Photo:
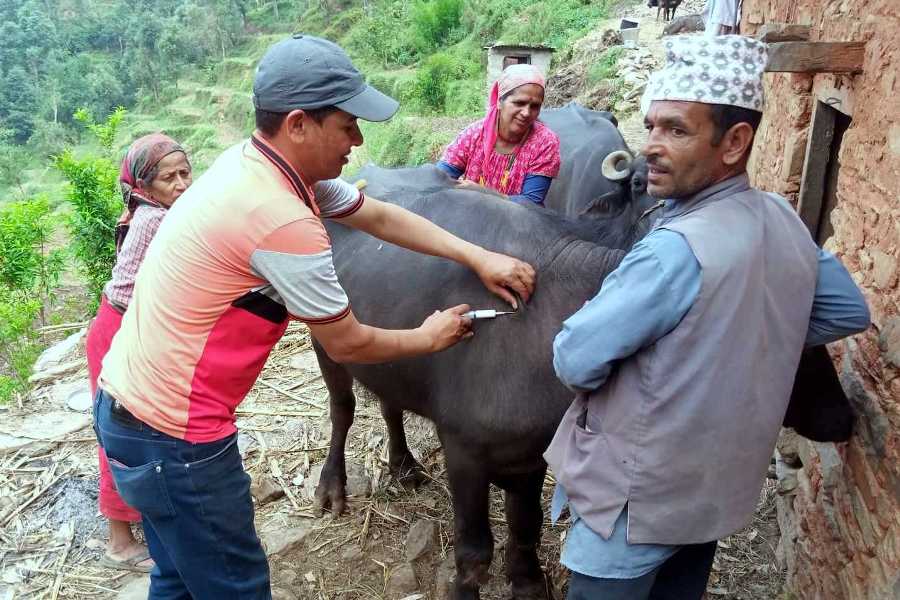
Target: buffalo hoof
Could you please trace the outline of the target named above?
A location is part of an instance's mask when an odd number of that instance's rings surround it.
[[[389,467],[392,475],[406,490],[417,489],[422,485],[430,480],[424,467],[410,454],[404,454],[399,459],[391,460]]]
[[[512,588],[512,600],[553,600],[553,595],[547,582],[543,576],[537,581],[521,582],[513,583]]]
[[[327,469],[323,469],[320,479],[315,491],[314,504],[313,510],[315,514],[321,515],[326,510],[330,510],[333,515],[337,516],[343,514],[346,506],[346,495],[345,484],[346,476],[333,474]]]
[[[479,588],[465,587],[458,585],[453,588],[452,600],[480,600],[480,593],[478,589]]]

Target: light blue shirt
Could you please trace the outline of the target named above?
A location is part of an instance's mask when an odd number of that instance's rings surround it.
[[[558,378],[573,391],[591,392],[604,384],[617,362],[652,344],[675,328],[694,303],[701,286],[701,267],[687,242],[681,234],[667,229],[655,229],[635,245],[616,269],[604,281],[599,293],[566,321],[554,342],[554,365]],[[616,522],[611,538],[605,541],[574,514],[560,562],[573,571],[594,577],[624,579],[640,577],[663,563],[679,547],[648,544],[628,544],[626,540],[627,505]],[[864,330],[869,326],[869,311],[863,296],[842,264],[830,253],[819,248],[817,282],[806,342],[807,346],[821,345]],[[564,490],[558,485],[552,510],[555,521],[567,501]],[[671,217],[678,207],[669,202],[663,220]]]

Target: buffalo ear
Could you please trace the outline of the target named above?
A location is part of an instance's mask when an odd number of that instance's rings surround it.
[[[614,114],[608,111],[598,111],[600,115],[610,121],[614,126],[618,127],[618,121]]]
[[[614,190],[605,193],[595,198],[584,208],[578,214],[579,217],[590,216],[604,216],[612,212],[614,206],[619,204],[623,193],[619,190]]]

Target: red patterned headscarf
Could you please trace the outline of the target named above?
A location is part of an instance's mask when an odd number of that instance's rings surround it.
[[[522,85],[533,84],[545,89],[545,79],[537,68],[528,64],[509,65],[491,87],[484,126],[483,144],[485,156],[490,156],[496,142],[498,131],[499,105],[500,98]]]
[[[161,133],[154,133],[142,137],[134,141],[129,148],[122,162],[119,180],[124,204],[127,212],[132,213],[136,207],[138,198],[151,202],[149,195],[143,192],[142,184],[147,183],[148,177],[152,180],[152,176],[157,165],[164,157],[175,152],[181,152],[186,154],[183,148],[171,138]]]
[[[155,168],[164,157],[176,152],[186,153],[182,147],[170,137],[160,133],[154,133],[142,137],[134,141],[129,148],[122,162],[119,180],[124,205],[124,209],[116,224],[115,233],[116,254],[120,251],[129,228],[130,222],[140,201],[160,207],[143,189],[142,185],[151,180],[155,174]]]

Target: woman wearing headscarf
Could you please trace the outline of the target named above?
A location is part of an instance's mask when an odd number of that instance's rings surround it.
[[[192,182],[192,170],[184,149],[168,136],[157,133],[142,137],[132,143],[122,163],[119,181],[125,209],[116,226],[116,259],[111,278],[104,288],[100,306],[87,336],[86,351],[92,395],[96,393],[97,381],[103,357],[107,352],[131,299],[136,275],[147,249],[167,211]],[[101,564],[107,567],[148,573],[154,565],[146,547],[135,539],[130,524],[141,520],[141,515],[125,503],[116,490],[103,449],[98,447],[100,481],[99,498],[100,512],[109,519],[109,541]]]
[[[455,179],[462,178],[462,185],[485,187],[516,202],[542,205],[552,179],[557,176],[560,167],[559,138],[546,126],[537,120],[544,100],[545,80],[533,65],[519,64],[507,67],[491,88],[486,117],[466,128],[446,150],[437,166]]]

